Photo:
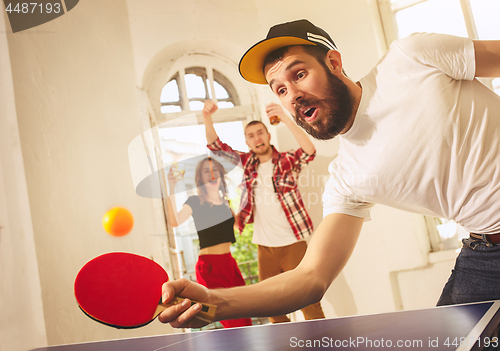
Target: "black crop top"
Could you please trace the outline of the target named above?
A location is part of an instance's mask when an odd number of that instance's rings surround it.
[[[190,196],[185,203],[190,206],[193,212],[192,214],[198,234],[200,243],[200,249],[216,245],[221,243],[228,242],[234,243],[235,239],[233,226],[235,221],[230,209],[225,204],[219,205],[212,205],[206,202],[200,205],[200,200],[198,196]]]

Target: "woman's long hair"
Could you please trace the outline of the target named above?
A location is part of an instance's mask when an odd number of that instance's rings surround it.
[[[226,172],[222,164],[211,157],[207,157],[198,163],[195,172],[195,183],[197,187],[198,191],[198,196],[200,199],[201,204],[208,202],[206,189],[203,182],[202,177],[202,168],[205,162],[209,162],[211,161],[213,169],[219,170],[220,174],[220,179],[221,179],[219,187],[219,194],[224,201],[225,199],[228,203],[227,187],[226,180]]]

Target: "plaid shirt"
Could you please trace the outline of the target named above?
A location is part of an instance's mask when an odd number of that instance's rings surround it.
[[[295,151],[280,153],[272,146],[273,151],[272,155],[273,171],[273,186],[290,225],[298,241],[312,234],[313,230],[313,226],[312,221],[307,212],[298,189],[297,178],[302,166],[307,164],[314,159],[315,153],[309,155],[301,148]],[[254,152],[245,153],[233,150],[230,146],[217,139],[214,143],[207,145],[210,150],[216,154],[224,157],[233,163],[238,164],[240,159],[244,169],[244,181],[241,186],[243,190],[240,203],[241,211],[238,217],[238,227],[241,234],[246,224],[254,222],[254,208],[253,191],[256,184],[257,175],[257,171],[260,161]]]

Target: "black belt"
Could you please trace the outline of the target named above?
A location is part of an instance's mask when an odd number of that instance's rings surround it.
[[[485,236],[486,240],[491,243],[496,244],[500,243],[500,234],[488,234],[486,235]],[[470,233],[470,235],[472,238],[479,239],[483,240],[483,235],[479,234]]]

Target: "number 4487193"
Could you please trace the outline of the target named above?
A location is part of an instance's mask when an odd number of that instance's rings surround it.
[[[61,4],[56,2],[55,4],[49,3],[19,3],[15,4],[14,8],[12,8],[13,3],[9,3],[6,8],[6,12],[10,13],[14,12],[21,13],[52,13],[52,12],[56,13],[60,13],[61,9]]]

